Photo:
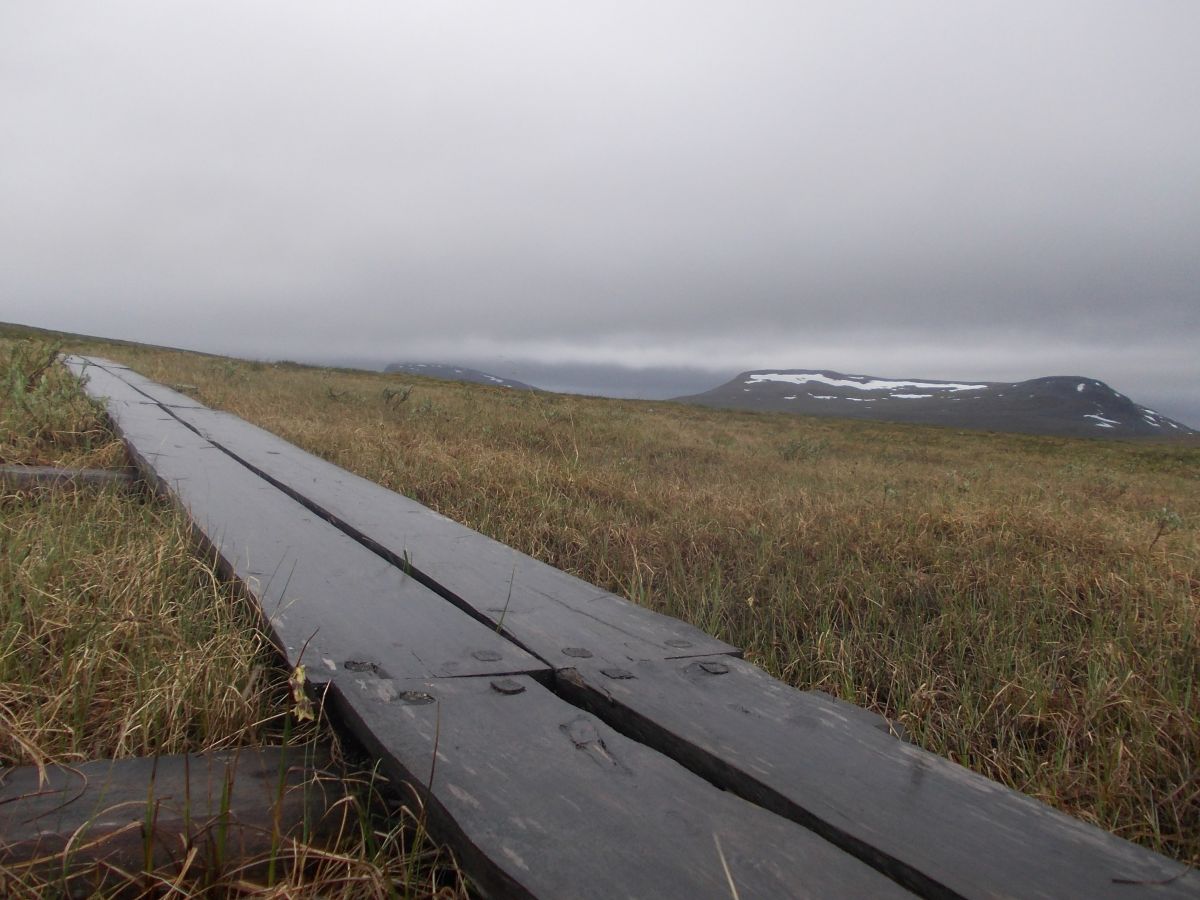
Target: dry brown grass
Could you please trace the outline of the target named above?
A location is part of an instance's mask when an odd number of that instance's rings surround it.
[[[211,561],[197,556],[188,524],[176,510],[143,492],[116,487],[0,488],[0,766],[68,764],[90,759],[185,753],[282,742],[297,747],[329,738],[326,727],[294,723],[288,709],[288,673],[281,668],[248,603],[219,578]],[[427,840],[416,805],[386,809],[380,780],[351,768],[350,780],[335,783],[341,824],[336,841],[318,844],[285,835],[270,859],[240,860],[214,870],[193,862],[138,872],[105,883],[102,892],[123,896],[414,897],[465,895],[463,880],[446,853]],[[124,465],[124,450],[63,367],[49,365],[50,347],[8,342],[1,337],[0,462],[92,467]],[[14,863],[0,868],[0,894],[39,897],[80,892],[102,874],[95,867],[65,865],[59,869]]]
[[[922,745],[1105,828],[1195,865],[1200,859],[1200,451],[1194,447],[1060,439],[724,412],[665,404],[531,394],[412,378],[235,361],[189,354],[92,345],[159,381],[194,385],[200,400],[243,416],[322,456],[581,577],[697,625],[746,649],[747,656],[796,686],[825,690],[901,720]],[[406,401],[387,390],[415,384]]]
[[[266,724],[278,715],[287,677],[281,680],[266,642],[249,612],[207,562],[196,557],[186,521],[170,508],[141,492],[116,487],[69,489],[0,489],[0,598],[0,762],[9,765],[199,751],[260,741]],[[7,386],[0,409],[5,428],[0,449],[5,463],[99,466],[124,464],[124,449],[63,367],[48,364],[51,347],[26,343],[0,344],[8,363],[1,369]]]

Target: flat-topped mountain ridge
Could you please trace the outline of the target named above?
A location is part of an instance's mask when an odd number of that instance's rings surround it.
[[[723,385],[703,393],[674,398],[678,401],[714,407],[815,415],[1049,435],[1101,437],[1182,437],[1199,435],[1197,431],[1136,402],[1098,379],[1076,375],[1042,377],[1018,382],[948,381],[932,379],[889,378],[801,368],[745,371]]]

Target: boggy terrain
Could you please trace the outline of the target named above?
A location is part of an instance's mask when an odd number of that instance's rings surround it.
[[[1200,542],[1200,450],[1189,446],[1010,435],[522,392],[394,375],[257,363],[133,346],[75,340],[68,347],[120,360],[159,381],[183,387],[205,403],[232,411],[348,469],[358,472],[541,559],[744,647],[747,657],[798,687],[822,689],[899,720],[920,744],[1064,810],[1186,862],[1200,863]]]

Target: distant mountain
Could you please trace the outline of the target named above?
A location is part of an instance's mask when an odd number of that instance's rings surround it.
[[[388,373],[404,373],[446,380],[467,382],[521,390],[539,390],[532,386],[516,380],[501,378],[479,370],[467,367],[430,363],[394,363],[386,366],[384,371]]]
[[[1098,380],[1076,376],[1053,376],[1012,383],[988,382],[963,383],[921,379],[889,379],[824,371],[790,369],[745,371],[729,382],[704,393],[674,399],[712,407],[791,412],[806,415],[829,416],[1026,433],[1071,436],[1139,437],[1192,436],[1200,433],[1135,402]]]

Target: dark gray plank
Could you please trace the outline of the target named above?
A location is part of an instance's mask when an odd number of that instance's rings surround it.
[[[93,364],[101,366],[108,369],[116,369],[128,371],[132,371],[131,367],[121,363],[101,357],[92,356],[86,358]],[[74,357],[77,359],[82,359],[82,357]]]
[[[586,665],[557,675],[562,696],[616,724],[622,731],[676,759],[708,779],[764,807],[802,823],[924,895],[973,897],[1200,897],[1200,877],[1194,872],[1162,885],[1128,883],[1167,881],[1185,870],[1184,866],[1063,814],[940,757],[893,738],[863,711],[791,688],[742,660],[717,656],[709,660],[635,663],[622,673]]]
[[[183,756],[90,761],[73,766],[21,766],[0,771],[0,865],[12,866],[47,856],[38,869],[53,872],[102,863],[137,873],[145,863],[148,838],[155,866],[180,861],[184,839],[203,849],[193,875],[220,851],[228,863],[268,854],[276,835],[315,839],[331,833],[337,824],[337,815],[327,815],[345,791],[317,786],[318,777],[329,783],[335,776],[322,770],[329,764],[328,749],[299,748],[252,748]],[[71,846],[69,861],[55,856]],[[142,828],[148,821],[155,827],[147,837]]]
[[[4,465],[0,468],[0,484],[18,488],[88,485],[97,487],[120,486],[128,486],[133,480],[133,472],[126,470],[87,469],[70,469],[48,466],[30,466]]]
[[[546,665],[458,609],[250,471],[156,405],[108,399],[109,413],[145,479],[178,501],[208,545],[218,554],[227,572],[239,579],[256,599],[273,634],[292,665],[303,662],[313,682],[324,682],[337,670],[373,667],[393,677],[422,677],[546,671]],[[122,392],[93,369],[85,389],[110,398]]]
[[[114,373],[145,396],[145,399],[175,408],[206,408],[195,398],[169,387],[149,379],[130,368],[99,357],[74,357],[78,360],[85,360],[90,365],[101,367]]]
[[[64,356],[63,364],[78,378],[84,383],[87,393],[95,399],[120,401],[126,403],[140,404],[153,403],[151,399],[130,385],[118,375],[129,371],[111,370],[86,357],[72,356]]]
[[[654,613],[549,566],[436,513],[414,501],[338,467],[232,415],[194,405],[172,410],[177,416],[272,481],[390,559],[411,567],[415,576],[478,617],[499,627],[521,644],[554,665],[569,665],[583,654],[614,661],[738,652],[734,648],[679,620]],[[133,371],[116,373],[142,395],[173,399],[163,388]]]
[[[728,657],[672,661],[710,648],[692,636],[665,639],[660,626],[672,621],[633,607],[625,618],[619,600],[536,562],[529,573],[519,554],[225,414],[193,406],[172,410],[329,520],[394,562],[411,559],[420,576],[470,610],[497,623],[558,667],[577,665],[580,672],[561,671],[558,685],[564,696],[599,712],[623,730],[759,804],[826,835],[881,870],[931,896],[1042,896],[1196,892],[1195,875],[1176,877],[1183,867],[1062,815],[952,764],[892,740],[878,718],[830,699],[792,691],[752,667]],[[401,680],[404,668],[375,665],[354,676],[342,670],[349,710],[362,738],[415,779],[423,747],[427,761],[443,734],[439,701],[433,727],[397,734],[385,711],[423,707]],[[454,709],[471,708],[479,718],[457,738],[473,759],[486,757],[482,746],[514,761],[518,753],[490,736],[512,726],[531,746],[545,746],[548,720],[570,708],[540,691],[534,715],[495,714],[496,698],[464,705],[470,679],[415,692],[454,697]],[[470,821],[479,797],[436,790],[431,803],[467,847],[483,877],[510,891],[525,890],[521,865],[513,870],[502,835],[492,830],[495,809]],[[554,785],[559,762],[539,750],[521,771],[515,762],[488,774],[518,780],[539,807],[551,803],[546,822],[568,822],[539,789]],[[148,385],[134,373],[113,371],[116,394],[141,387],[114,404],[131,421],[153,414],[146,405]],[[599,747],[609,761],[616,736],[596,737],[571,744],[578,750]],[[529,849],[556,860],[564,851],[539,835]],[[664,786],[641,785],[643,807],[662,802]],[[624,845],[600,823],[601,847]],[[751,821],[755,847],[771,830]],[[563,774],[561,797],[579,773]],[[463,780],[479,771],[473,763],[463,763]],[[779,893],[778,869],[766,867],[777,881],[766,894]],[[621,756],[648,752],[634,743]],[[512,773],[532,771],[528,785]],[[623,818],[638,818],[630,805]]]
[[[341,675],[334,682],[337,705],[366,746],[383,761],[388,774],[414,784],[423,793],[435,827],[455,843],[461,862],[485,891],[503,896],[688,898],[733,896],[731,879],[740,898],[908,896],[899,886],[804,828],[717,789],[661,755],[622,736],[526,677],[408,682]]]
[[[392,559],[408,563],[418,577],[481,618],[500,627],[523,646],[555,666],[569,665],[586,654],[616,663],[632,659],[669,658],[737,652],[735,648],[679,620],[657,614],[549,566],[436,513],[421,504],[346,471],[232,415],[205,409],[178,409],[180,418],[295,496],[304,497],[322,515]]]

